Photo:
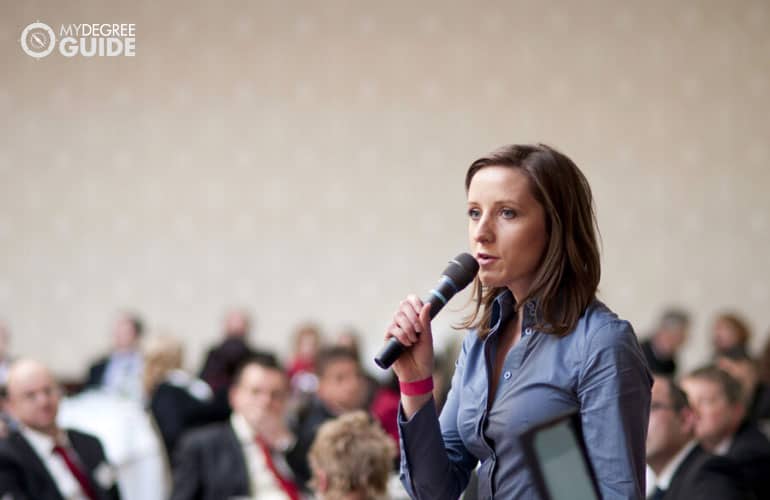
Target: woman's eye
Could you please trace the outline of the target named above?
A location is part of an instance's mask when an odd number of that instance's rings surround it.
[[[505,209],[501,209],[500,213],[503,218],[510,219],[514,218],[516,215],[515,211],[511,209],[509,209],[503,208]]]
[[[468,211],[468,215],[471,219],[476,220],[480,218],[481,213],[479,209],[475,208],[470,208]]]

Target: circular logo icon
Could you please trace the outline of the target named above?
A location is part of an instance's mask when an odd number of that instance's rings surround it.
[[[23,51],[30,56],[37,59],[43,58],[51,53],[55,46],[55,34],[52,28],[46,24],[41,22],[30,23],[23,31],[20,40]]]

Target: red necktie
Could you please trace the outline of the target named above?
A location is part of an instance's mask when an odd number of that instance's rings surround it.
[[[273,460],[269,447],[260,438],[256,438],[256,442],[263,454],[266,465],[275,478],[278,482],[281,488],[291,500],[300,500],[299,492],[297,486],[291,481],[282,476],[277,469]]]
[[[65,462],[68,468],[75,478],[88,498],[92,500],[98,500],[88,477],[72,458],[64,447],[58,445],[54,445],[53,452],[61,456]]]

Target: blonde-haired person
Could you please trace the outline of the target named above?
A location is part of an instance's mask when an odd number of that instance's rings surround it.
[[[396,452],[395,446],[391,438],[364,411],[356,411],[341,416],[325,423],[320,427],[309,453],[309,460],[313,473],[312,486],[321,500],[383,500],[388,498],[387,487]]]
[[[182,370],[183,360],[183,346],[179,339],[169,335],[159,335],[146,340],[144,351],[145,360],[142,383],[148,407],[155,421],[169,457],[171,457],[177,442],[183,433],[193,427],[210,422],[214,416],[212,401],[212,392],[209,386],[203,381]]]

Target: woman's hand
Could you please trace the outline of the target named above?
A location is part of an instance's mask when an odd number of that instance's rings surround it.
[[[411,382],[424,379],[431,376],[433,371],[434,359],[432,337],[429,314],[430,304],[425,304],[415,295],[410,295],[402,301],[394,314],[392,322],[386,331],[385,340],[394,337],[408,349],[391,365],[400,382]]]

